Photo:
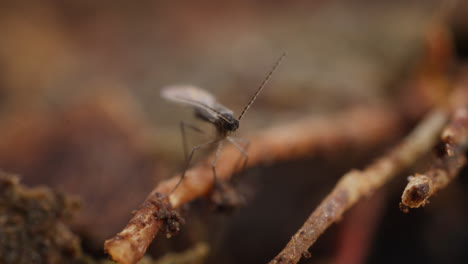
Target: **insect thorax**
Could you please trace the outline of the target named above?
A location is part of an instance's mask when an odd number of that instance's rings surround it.
[[[235,118],[233,117],[231,113],[220,113],[216,115],[214,115],[211,113],[203,109],[195,109],[195,116],[200,119],[207,122],[212,123],[216,128],[219,135],[223,135],[223,136],[227,135],[229,132],[233,132],[236,131],[239,127],[239,121]]]

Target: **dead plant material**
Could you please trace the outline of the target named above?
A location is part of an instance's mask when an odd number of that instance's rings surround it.
[[[337,248],[334,259],[329,263],[340,264],[356,264],[365,263],[368,257],[372,243],[376,235],[376,231],[382,218],[387,199],[386,190],[383,190],[376,193],[370,197],[359,202],[349,212],[343,222],[340,226],[340,230],[337,239]]]
[[[159,209],[154,215],[156,219],[161,221],[164,223],[163,228],[164,234],[165,232],[167,239],[175,235],[180,231],[180,227],[186,222],[179,213],[179,212],[173,209],[167,199],[157,192],[158,200],[154,201]]]
[[[78,237],[73,234],[65,223],[66,219],[70,217],[70,213],[77,207],[77,201],[63,194],[43,187],[30,189],[20,185],[17,177],[0,171],[0,263],[9,264],[48,263],[52,264],[69,263],[81,263],[82,253]]]
[[[417,208],[425,205],[430,202],[428,199],[435,193],[449,184],[456,176],[461,168],[465,165],[466,161],[465,153],[468,147],[468,107],[460,107],[454,111],[450,122],[443,131],[440,140],[433,153],[434,157],[428,170],[422,174],[417,174],[409,177],[409,181],[403,193],[400,208],[403,212],[408,212],[410,208]]]
[[[291,264],[296,263],[302,258],[302,252],[305,252],[331,224],[340,220],[344,212],[352,206],[362,197],[371,195],[375,190],[387,182],[409,165],[411,164],[435,142],[438,134],[447,120],[447,113],[441,110],[437,110],[429,114],[415,129],[412,133],[405,138],[401,144],[397,146],[386,155],[377,160],[364,170],[353,170],[344,175],[339,181],[333,190],[321,203],[309,217],[303,225],[292,238],[283,250],[269,263],[271,264]]]
[[[360,106],[331,117],[308,119],[287,125],[272,128],[260,133],[255,137],[251,139],[252,144],[249,150],[249,161],[246,167],[250,167],[280,160],[290,160],[300,157],[322,153],[333,153],[345,147],[364,148],[378,145],[401,134],[404,121],[403,115],[397,113],[394,109],[381,106]],[[155,217],[162,208],[160,198],[157,194],[168,195],[180,179],[180,174],[170,179],[160,183],[152,192],[134,215],[123,231],[105,242],[105,251],[110,255],[112,259],[122,264],[132,264],[137,262],[144,254],[147,248],[156,235],[159,229],[163,227],[164,221]],[[186,172],[185,178],[176,191],[169,196],[169,203],[174,208],[178,208],[183,204],[207,194],[212,190],[213,180],[211,167],[212,155],[205,160]],[[218,179],[226,181],[238,170],[236,166],[239,156],[237,149],[231,146],[227,146],[222,153],[217,167]],[[304,248],[299,255],[308,248]]]
[[[204,242],[199,242],[192,247],[188,249],[181,252],[171,252],[166,254],[158,259],[154,259],[146,254],[137,264],[199,264],[206,263],[206,259],[210,250],[209,246]],[[84,263],[88,264],[94,264],[92,263],[101,264],[115,264],[115,262],[107,259],[96,262],[92,260],[87,260],[89,261]]]

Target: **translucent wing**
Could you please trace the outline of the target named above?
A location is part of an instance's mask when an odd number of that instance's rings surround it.
[[[200,107],[205,106],[209,108],[215,108],[216,104],[216,100],[214,96],[208,92],[202,89],[189,85],[175,85],[166,87],[161,90],[161,96],[167,100],[179,103],[191,105],[196,107]]]
[[[213,95],[206,91],[200,88],[194,86],[188,85],[175,85],[173,86],[169,86],[161,90],[161,96],[167,100],[183,104],[194,106],[201,115],[208,119],[218,118],[220,114],[228,114],[232,115],[233,112],[224,106],[218,103]]]

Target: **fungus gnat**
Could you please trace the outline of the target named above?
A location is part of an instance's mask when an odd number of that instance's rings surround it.
[[[186,165],[179,181],[170,193],[173,193],[182,182],[191,160],[195,152],[199,149],[217,144],[215,156],[212,162],[212,168],[214,180],[214,186],[217,186],[216,166],[224,141],[227,140],[236,147],[245,159],[244,167],[248,160],[248,155],[246,150],[249,144],[248,141],[244,147],[234,138],[229,135],[239,128],[240,121],[251,106],[285,56],[287,54],[283,53],[261,84],[241,113],[237,119],[234,116],[234,112],[218,102],[213,95],[206,91],[196,87],[188,85],[181,85],[169,86],[162,89],[161,96],[167,100],[186,105],[192,106],[195,111],[195,116],[203,121],[209,122],[215,126],[216,130],[216,137],[210,141],[206,143],[198,145],[192,148],[190,154],[188,154],[185,131],[186,127],[200,133],[205,133],[195,126],[182,122],[180,126],[182,136]]]

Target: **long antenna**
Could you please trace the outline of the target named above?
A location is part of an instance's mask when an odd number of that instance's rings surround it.
[[[255,93],[251,98],[249,102],[245,107],[241,113],[238,119],[240,121],[247,111],[251,106],[256,99],[259,94],[271,77],[286,55],[286,52],[283,52],[283,53],[280,57],[276,62],[272,69],[265,78],[260,86]]]

